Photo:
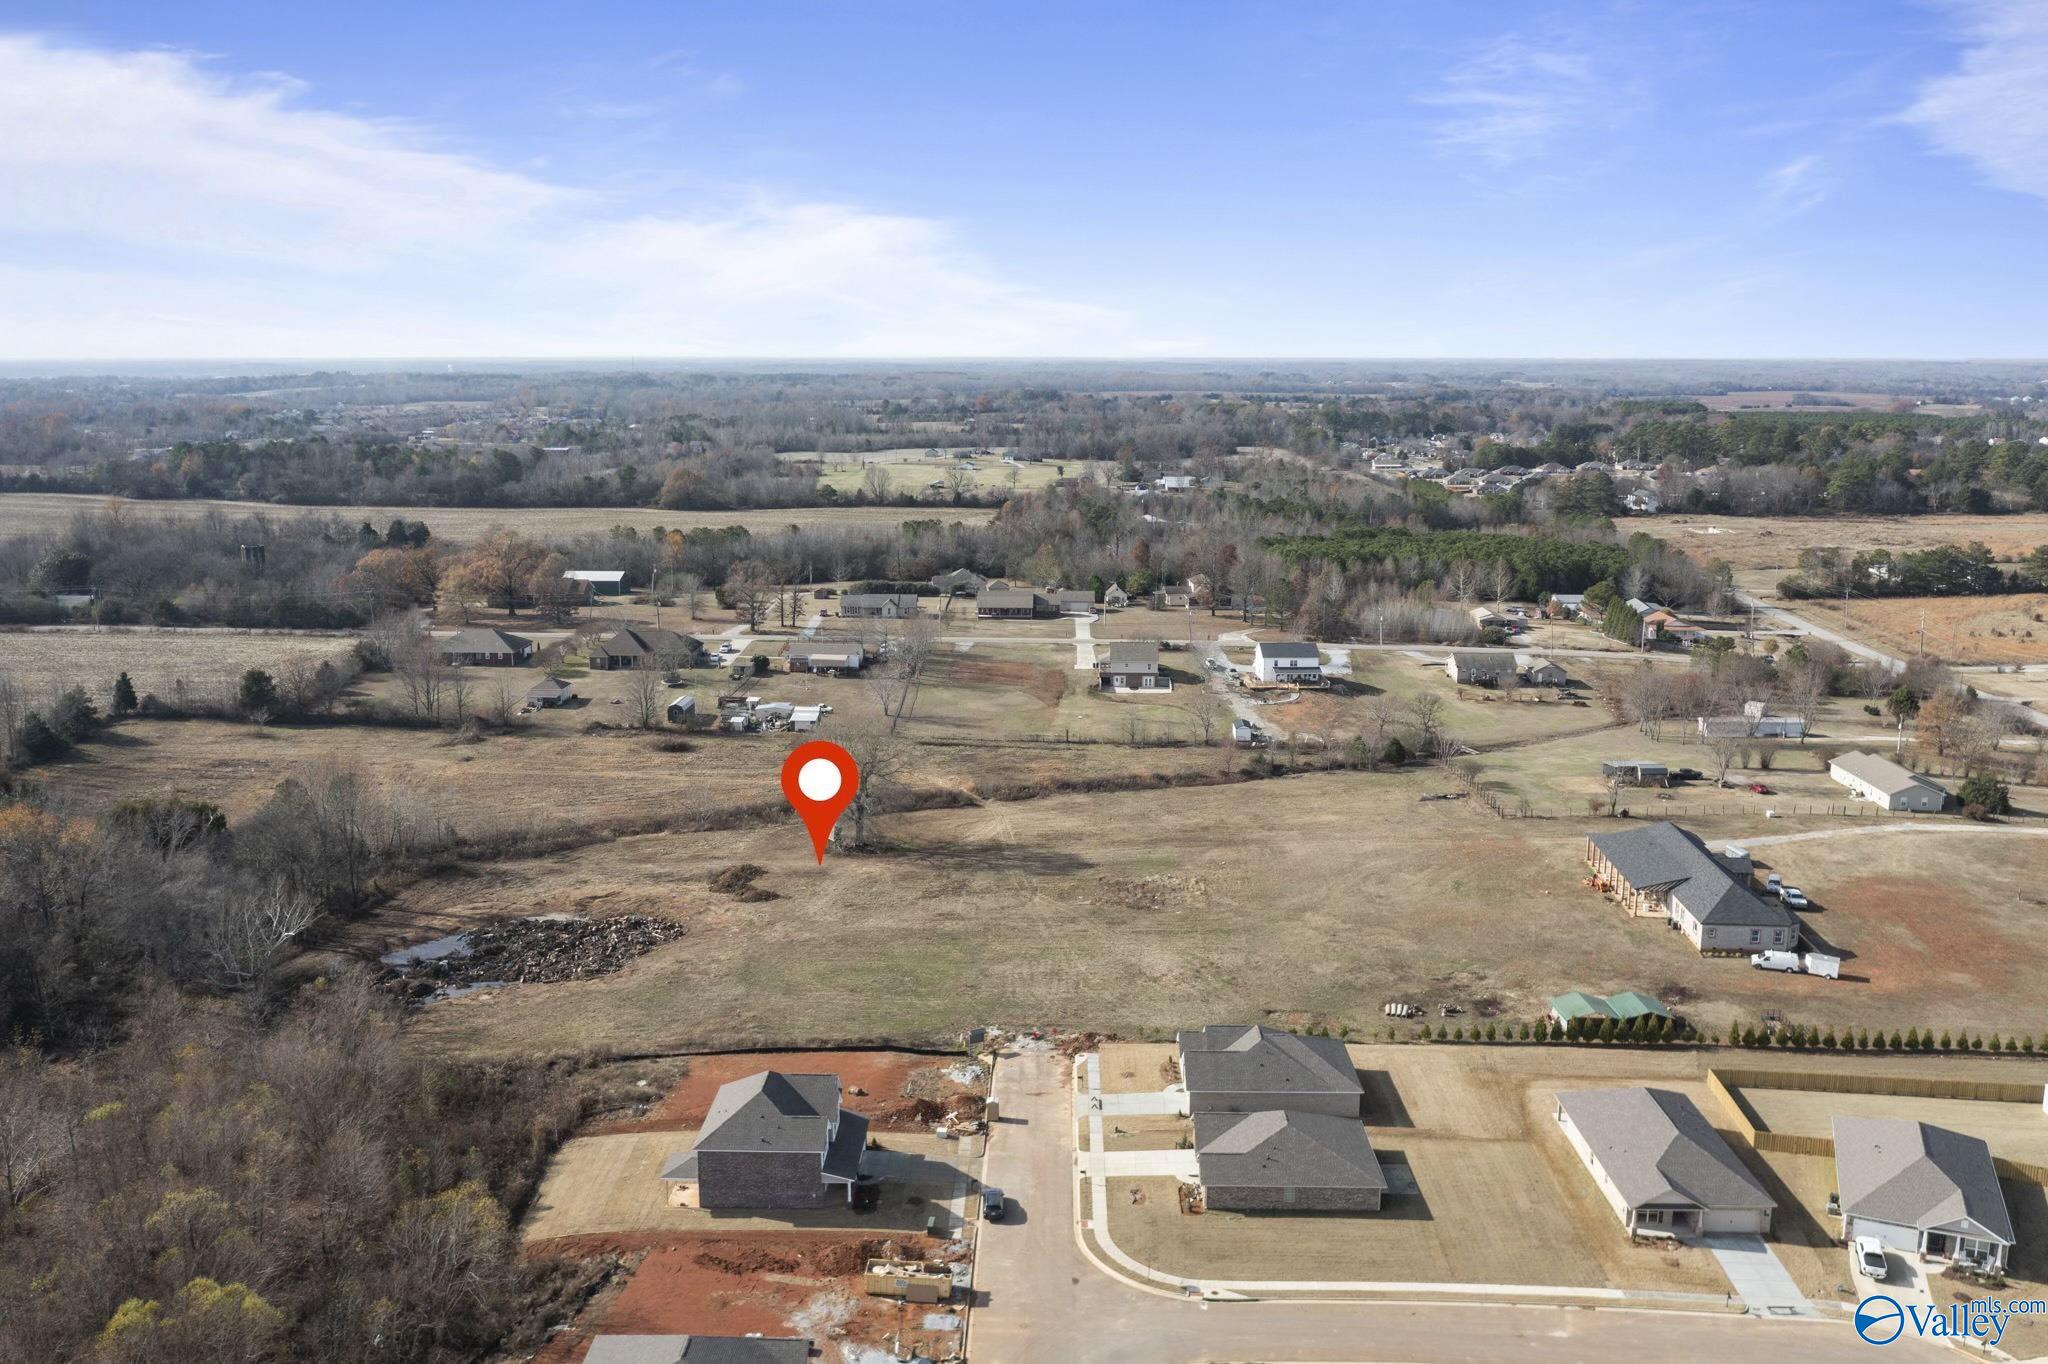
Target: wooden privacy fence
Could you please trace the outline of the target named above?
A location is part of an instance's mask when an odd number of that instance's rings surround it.
[[[1831,1136],[1775,1132],[1765,1127],[1738,1091],[1743,1088],[1769,1089],[2028,1104],[2039,1108],[2045,1100],[2043,1083],[1841,1073],[1755,1070],[1731,1067],[1709,1067],[1706,1076],[1707,1089],[1722,1105],[1731,1129],[1755,1150],[1832,1157],[1835,1149]],[[2048,1186],[2048,1167],[1994,1156],[1994,1166],[1999,1176]]]

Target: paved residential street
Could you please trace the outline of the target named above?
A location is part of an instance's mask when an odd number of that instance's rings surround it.
[[[1674,1360],[1712,1360],[1719,1364],[1783,1364],[1787,1361],[1869,1361],[1870,1350],[1844,1321],[1784,1321],[1720,1315],[1602,1309],[1369,1302],[1318,1303],[1288,1302],[1204,1303],[1137,1288],[1108,1275],[1082,1254],[1075,1235],[1071,1091],[1065,1059],[1044,1052],[1003,1057],[993,1078],[1002,1120],[991,1130],[984,1179],[1003,1188],[1012,1203],[1007,1220],[980,1226],[970,1353],[977,1364],[1044,1364],[1048,1361],[1115,1361],[1119,1364],[1214,1364],[1223,1361],[1319,1361],[1323,1364],[1412,1361],[1560,1364],[1648,1355]],[[1950,1360],[1949,1351],[1903,1339],[1887,1348],[1886,1360]]]

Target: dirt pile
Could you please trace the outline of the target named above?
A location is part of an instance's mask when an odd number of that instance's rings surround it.
[[[512,919],[484,925],[465,935],[465,949],[434,959],[389,967],[384,978],[385,988],[410,997],[425,998],[453,989],[484,984],[543,983],[582,979],[615,972],[640,955],[685,935],[684,925],[658,916],[619,915],[593,919],[558,917]]]
[[[779,1254],[765,1249],[751,1248],[730,1250],[708,1249],[696,1254],[693,1259],[698,1266],[731,1275],[742,1276],[772,1273],[793,1274],[803,1267],[802,1259],[794,1255]]]
[[[754,884],[760,877],[766,874],[765,868],[752,864],[743,863],[724,867],[709,878],[709,886],[715,892],[733,896],[744,903],[758,903],[781,898],[778,893]]]
[[[841,1276],[863,1272],[868,1259],[889,1258],[895,1247],[887,1240],[869,1238],[856,1241],[835,1241],[806,1256],[807,1266],[813,1272],[822,1276]]]

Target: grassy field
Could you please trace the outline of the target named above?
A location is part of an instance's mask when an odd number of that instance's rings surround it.
[[[230,501],[186,500],[181,501],[121,501],[124,515],[135,517],[199,517],[218,511],[233,515],[264,514],[285,517],[307,514],[337,516],[352,523],[366,520],[381,528],[394,519],[425,522],[437,539],[461,542],[493,526],[510,525],[537,536],[561,536],[604,531],[621,524],[646,531],[656,526],[674,529],[739,526],[758,532],[791,526],[892,526],[907,520],[932,518],[978,524],[993,519],[994,508],[815,507],[735,511],[670,511],[641,507],[562,508],[433,508],[353,505],[308,507]],[[0,528],[14,534],[61,531],[79,512],[98,512],[115,500],[93,495],[0,493]]]
[[[1963,664],[2019,664],[2048,662],[2048,593],[1987,597],[1888,598],[1841,601],[1818,599],[1790,604],[1795,611],[1820,625],[1902,658],[1928,652],[1948,662]]]
[[[545,909],[627,906],[677,915],[691,934],[599,982],[525,986],[434,1006],[418,1025],[435,1045],[487,1053],[949,1039],[975,1023],[1052,1021],[1129,1036],[1159,1035],[1188,1022],[1189,999],[1216,1016],[1296,1018],[1377,1033],[1382,1001],[1461,1005],[1475,1017],[1533,1018],[1561,990],[1646,988],[1708,1027],[1755,1020],[1766,1009],[1834,1027],[1930,1025],[2016,1032],[2035,1025],[2048,967],[2020,945],[2048,925],[2048,910],[2027,878],[2040,848],[1990,833],[1921,838],[1892,834],[1787,848],[1775,859],[1818,896],[1817,928],[1856,954],[1839,982],[1753,971],[1740,961],[1703,959],[1657,921],[1629,920],[1583,885],[1583,823],[1493,820],[1462,802],[1418,805],[1413,775],[1328,774],[1239,786],[1065,797],[900,815],[887,824],[897,852],[832,858],[819,870],[786,824],[718,834],[640,835],[540,859],[483,866],[410,887],[378,922],[387,934]],[[763,865],[776,902],[743,905],[704,888],[710,872],[742,860]],[[1826,856],[1886,869],[1846,889],[1813,864]],[[1928,888],[1975,875],[1979,888],[1923,901]],[[1702,825],[1709,838],[1757,832],[1757,821]]]
[[[1700,560],[1722,559],[1738,570],[1788,570],[1797,566],[1799,552],[1805,548],[1838,547],[1850,550],[1885,548],[1895,553],[1981,541],[2002,559],[2017,558],[2048,542],[2048,512],[2000,516],[1958,515],[1753,518],[1682,514],[1628,519],[1628,529],[1646,530]]]
[[[245,669],[260,668],[276,671],[287,659],[302,658],[316,662],[348,653],[353,641],[341,637],[201,631],[0,632],[0,671],[36,701],[49,691],[74,685],[83,686],[105,710],[117,675],[126,670],[138,694],[154,693],[170,701],[182,685],[191,695],[209,697],[235,687]]]
[[[977,492],[1043,489],[1057,477],[1094,478],[1101,463],[1083,460],[1030,462],[1014,465],[1003,462],[1001,450],[981,459],[955,459],[954,451],[973,447],[940,447],[937,455],[929,455],[925,447],[857,453],[791,452],[778,457],[786,460],[817,461],[824,467],[820,483],[847,495],[862,490],[869,468],[879,467],[889,475],[891,493],[923,494],[931,482],[943,482],[948,470],[971,465],[969,486]]]

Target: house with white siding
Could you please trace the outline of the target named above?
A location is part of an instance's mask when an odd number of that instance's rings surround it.
[[[1844,1240],[1869,1235],[1888,1247],[1929,1260],[1962,1263],[1984,1270],[2001,1271],[2015,1242],[2014,1226],[1988,1145],[1977,1137],[1909,1119],[1839,1116],[1833,1119],[1834,1158]]]
[[[1253,677],[1260,682],[1293,685],[1321,685],[1323,678],[1320,655],[1316,645],[1302,642],[1261,642],[1255,645],[1253,660]]]

